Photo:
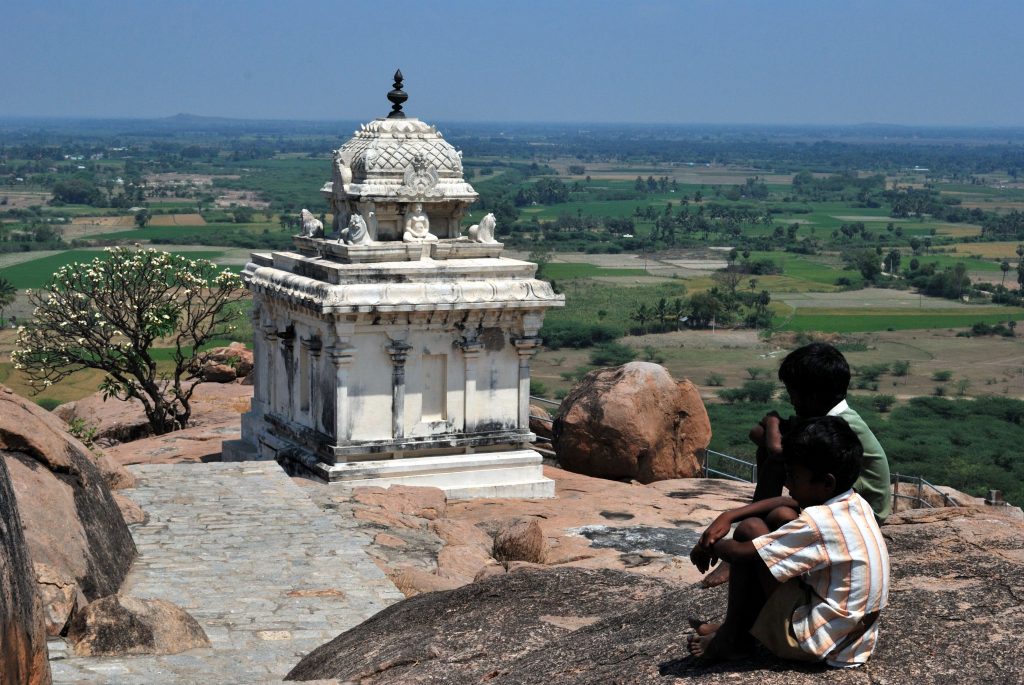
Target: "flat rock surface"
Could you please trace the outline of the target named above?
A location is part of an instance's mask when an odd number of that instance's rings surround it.
[[[874,657],[866,667],[846,671],[784,663],[764,653],[756,657],[713,666],[699,664],[686,655],[687,617],[713,618],[724,612],[725,589],[704,590],[695,585],[680,587],[611,570],[556,569],[505,574],[451,591],[429,593],[404,601],[318,649],[297,665],[290,677],[352,679],[364,685],[397,683],[634,684],[681,682],[810,685],[814,683],[873,684],[1024,683],[1024,648],[1019,639],[1024,623],[1019,577],[1024,559],[1024,526],[984,510],[951,509],[937,515],[933,512],[911,513],[884,527],[893,562],[891,604],[882,614],[881,637]]]
[[[51,643],[51,664],[55,683],[137,685],[278,682],[303,654],[403,597],[363,551],[372,537],[351,517],[327,516],[271,461],[201,464],[147,465],[129,467],[138,476],[138,487],[122,492],[137,501],[148,514],[147,522],[131,527],[140,555],[126,581],[123,592],[133,597],[163,599],[177,604],[198,620],[212,645],[174,655],[109,658],[75,657],[60,643]]]

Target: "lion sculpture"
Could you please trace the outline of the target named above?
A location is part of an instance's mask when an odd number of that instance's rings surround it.
[[[488,213],[479,223],[470,227],[468,233],[469,239],[474,242],[489,244],[493,244],[499,242],[494,238],[496,224],[496,220],[493,213]]]
[[[368,231],[367,223],[360,214],[354,213],[350,217],[348,226],[341,231],[340,241],[348,245],[368,245],[373,243]],[[373,212],[369,213],[371,223],[375,221],[375,217]]]
[[[324,235],[324,230],[323,223],[310,212],[306,209],[302,209],[300,214],[302,225],[302,236],[312,238],[322,238]]]

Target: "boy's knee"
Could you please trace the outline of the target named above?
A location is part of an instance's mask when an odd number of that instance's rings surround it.
[[[766,517],[765,522],[770,530],[775,530],[789,522],[793,521],[799,517],[799,513],[793,508],[786,506],[774,508]]]
[[[733,539],[740,542],[748,542],[769,532],[769,529],[764,520],[755,517],[743,520],[736,528],[733,535]]]

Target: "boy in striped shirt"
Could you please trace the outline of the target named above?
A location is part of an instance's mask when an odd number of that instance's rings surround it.
[[[756,639],[781,658],[803,661],[823,661],[834,667],[855,667],[868,661],[878,637],[877,616],[888,600],[889,562],[886,547],[870,505],[851,488],[860,474],[863,449],[857,435],[841,417],[827,416],[805,421],[782,438],[789,496],[762,500],[722,515],[711,527],[741,522],[730,540],[720,535],[708,554],[693,559],[702,573],[719,558],[732,564],[726,620],[714,633],[691,636],[688,650],[695,656],[718,660],[750,655]],[[792,519],[772,532],[764,519]]]

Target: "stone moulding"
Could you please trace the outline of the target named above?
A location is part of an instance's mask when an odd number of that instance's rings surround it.
[[[269,412],[263,416],[267,423],[271,425],[276,436],[308,452],[311,459],[324,461],[329,464],[346,463],[350,457],[359,456],[363,458],[352,460],[353,464],[373,458],[383,458],[393,453],[416,452],[440,449],[454,449],[461,450],[507,444],[533,443],[537,436],[527,429],[511,428],[473,432],[459,430],[448,433],[385,440],[363,441],[335,444],[331,437],[307,427],[298,425],[277,413]]]
[[[538,499],[555,497],[554,482],[538,474],[541,468],[542,458],[540,454],[528,449],[494,451],[464,454],[406,458],[395,460],[380,460],[327,464],[306,453],[301,455],[292,447],[283,461],[283,466],[294,474],[302,473],[312,475],[329,483],[350,487],[397,484],[437,487],[441,488],[450,500],[464,499],[474,497],[514,497]]]
[[[320,313],[347,313],[381,311],[394,312],[448,309],[533,309],[561,304],[564,300],[555,295],[549,283],[535,279],[518,279],[502,278],[452,281],[447,280],[401,283],[360,283],[334,284],[250,263],[242,275],[249,289],[297,303]]]

